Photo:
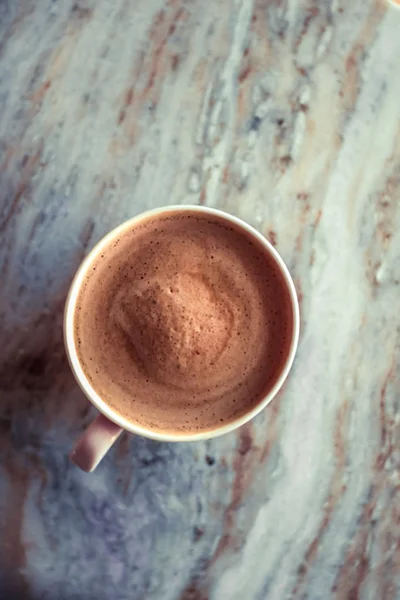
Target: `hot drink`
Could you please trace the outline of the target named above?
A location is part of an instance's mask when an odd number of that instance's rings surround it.
[[[99,396],[115,411],[134,423],[155,431],[178,435],[216,429],[249,412],[271,389],[281,373],[290,349],[293,327],[292,303],[286,283],[274,259],[260,243],[240,228],[218,216],[186,209],[146,217],[123,232],[95,259],[80,290],[75,315],[75,339],[78,357],[87,378]]]

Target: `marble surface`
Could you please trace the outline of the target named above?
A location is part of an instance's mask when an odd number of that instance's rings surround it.
[[[0,599],[5,600],[301,600],[397,600],[400,596],[400,13],[382,0],[148,0],[94,1],[6,0],[0,1]],[[285,388],[259,417],[235,433],[208,442],[170,445],[124,435],[92,476],[81,473],[66,459],[71,444],[96,414],[74,384],[62,346],[62,310],[68,286],[82,258],[107,230],[145,209],[171,203],[215,205],[250,222],[273,242],[291,269],[301,301],[302,333],[297,359]]]

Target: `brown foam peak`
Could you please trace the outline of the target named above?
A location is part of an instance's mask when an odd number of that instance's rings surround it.
[[[210,279],[200,272],[180,273],[168,278],[161,276],[134,286],[128,282],[121,287],[112,305],[112,317],[116,325],[124,331],[146,371],[161,383],[167,383],[174,386],[187,388],[191,384],[197,389],[200,375],[203,382],[208,370],[214,372],[218,362],[226,349],[232,329],[233,314],[229,304]]]

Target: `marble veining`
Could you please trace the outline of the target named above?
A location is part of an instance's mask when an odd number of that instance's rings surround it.
[[[383,0],[161,0],[109,2],[102,0],[3,0],[0,5],[0,594],[1,600],[322,600],[400,600],[400,62],[400,12]],[[236,432],[204,443],[162,444],[124,434],[93,475],[80,473],[67,459],[72,442],[96,414],[77,388],[67,364],[62,343],[62,313],[67,289],[82,258],[104,233],[127,218],[151,207],[179,203],[215,206],[243,218],[264,233],[277,248],[293,273],[301,304],[302,332],[297,359],[284,389],[260,416]]]

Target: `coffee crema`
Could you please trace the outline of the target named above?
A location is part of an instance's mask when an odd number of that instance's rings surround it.
[[[75,339],[78,356],[86,377],[99,396],[114,410],[133,423],[160,433],[187,434],[213,430],[237,419],[257,405],[273,386],[280,374],[289,353],[293,320],[289,291],[276,263],[260,243],[237,226],[216,215],[204,214],[185,209],[145,218],[122,233],[94,260],[78,296],[75,323]]]

